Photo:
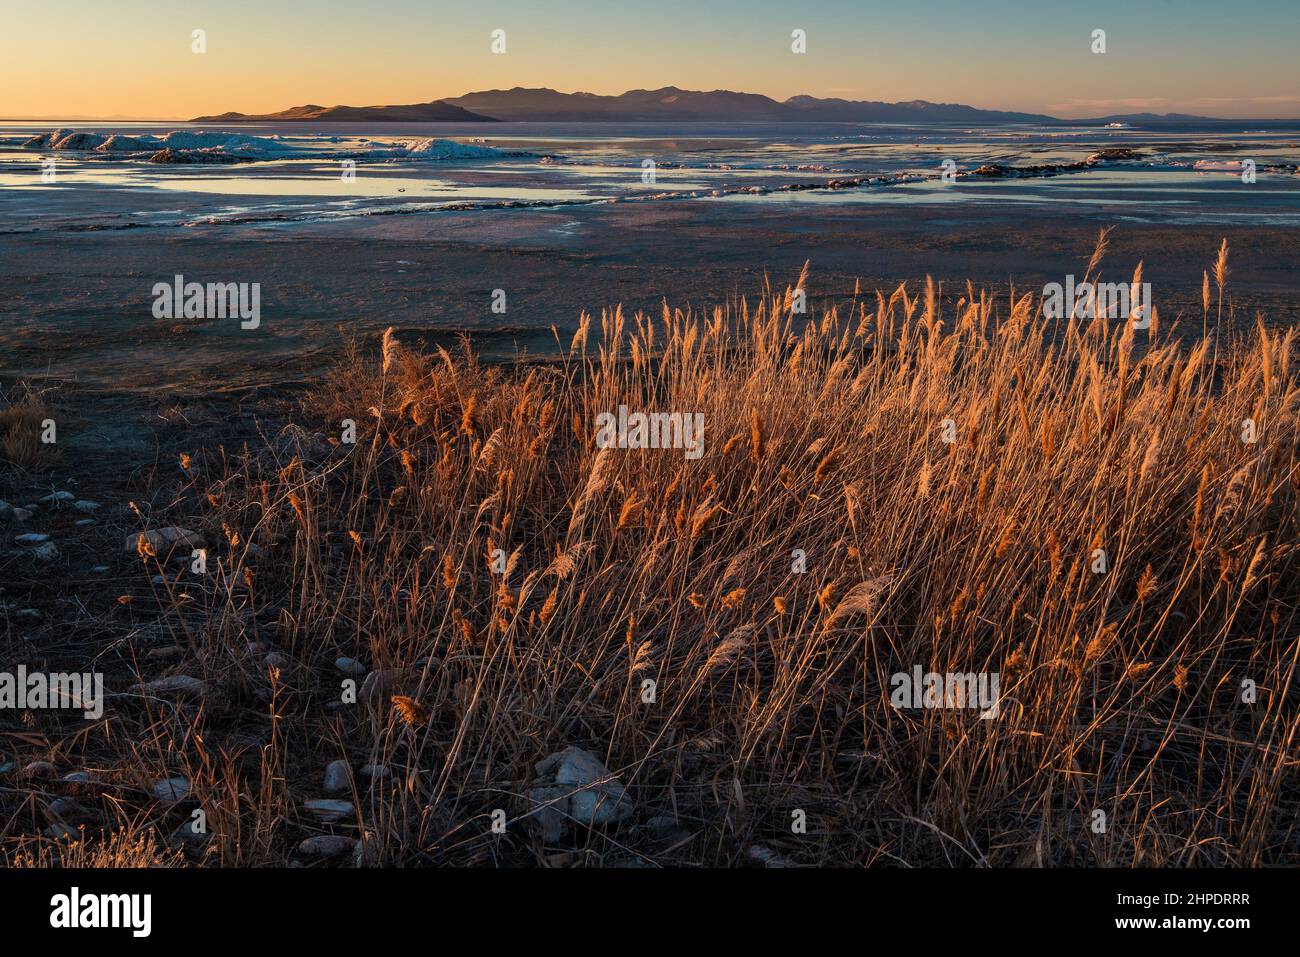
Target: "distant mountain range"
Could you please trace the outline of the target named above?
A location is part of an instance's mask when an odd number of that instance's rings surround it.
[[[328,107],[305,105],[270,114],[246,114],[234,112],[196,118],[189,122],[202,123],[237,123],[303,121],[328,122],[492,122],[493,118],[475,114],[443,100],[419,104],[357,107],[343,105]]]
[[[1278,121],[1232,121],[1182,114],[1131,114],[1068,121],[1041,114],[987,110],[959,104],[941,104],[920,100],[894,103],[796,96],[780,102],[763,95],[719,90],[704,92],[668,87],[655,90],[632,90],[616,96],[581,92],[564,93],[548,88],[515,88],[507,90],[489,90],[418,104],[391,106],[300,106],[276,113],[251,115],[234,112],[194,118],[190,123],[313,122],[617,122],[671,121],[750,122],[832,122],[963,123],[982,124],[1023,123],[1085,125],[1115,123],[1146,125],[1169,125],[1224,122],[1258,124]]]

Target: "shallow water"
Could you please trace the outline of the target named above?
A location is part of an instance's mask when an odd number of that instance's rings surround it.
[[[941,126],[914,128],[867,124],[699,125],[670,129],[654,124],[498,124],[472,142],[533,155],[433,161],[392,155],[414,137],[445,136],[468,142],[464,127],[408,124],[311,132],[291,124],[230,127],[225,130],[264,138],[277,152],[238,165],[160,165],[112,154],[28,151],[19,146],[28,136],[56,128],[155,136],[177,127],[173,124],[0,123],[0,229],[14,231],[288,221],[530,205],[721,199],[726,202],[822,204],[1048,203],[1142,208],[1141,221],[1216,221],[1256,215],[1276,224],[1300,225],[1300,176],[1260,169],[1255,184],[1243,183],[1237,169],[1242,158],[1261,166],[1300,163],[1300,130],[1162,130]],[[945,160],[963,174],[983,164],[1026,166],[1080,162],[1097,150],[1121,145],[1141,150],[1142,158],[1044,178],[986,180],[962,177],[950,184],[939,179]],[[874,183],[827,190],[828,181],[871,177]],[[41,182],[41,159],[54,157],[56,181]],[[355,177],[345,177],[345,163],[355,163]]]
[[[434,161],[403,155],[402,141],[433,136],[468,141],[463,127],[421,125],[311,132],[295,125],[234,127],[241,134],[276,138],[256,161],[225,165],[151,165],[147,156],[22,150],[25,139],[56,128],[161,136],[176,124],[0,123],[0,375],[68,379],[101,390],[204,392],[315,375],[346,335],[375,336],[388,326],[450,342],[463,330],[490,356],[556,351],[555,325],[566,343],[580,312],[618,304],[656,314],[665,303],[708,305],[794,279],[810,260],[815,308],[852,301],[859,278],[895,286],[901,279],[1039,286],[1083,267],[1100,228],[1119,224],[1110,259],[1125,276],[1144,260],[1164,315],[1198,298],[1202,271],[1224,235],[1232,236],[1234,286],[1246,315],[1258,309],[1277,322],[1300,316],[1300,175],[1260,168],[1252,185],[1236,172],[1243,158],[1266,164],[1300,164],[1300,131],[1134,130],[864,126],[493,125],[486,145],[531,154]],[[251,332],[230,319],[155,318],[152,288],[180,274],[193,281],[259,283],[262,323]],[[939,178],[944,159],[964,172],[989,163],[1020,167],[1075,163],[1117,145],[1142,151],[1138,159],[1034,178]],[[497,288],[509,291],[509,313],[493,313],[490,299]],[[55,181],[41,182],[42,158],[55,157]],[[642,181],[646,159],[655,161],[653,182]],[[355,180],[344,179],[345,159],[355,163]]]

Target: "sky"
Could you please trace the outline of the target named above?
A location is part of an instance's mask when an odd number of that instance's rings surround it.
[[[1300,118],[1300,0],[1258,0],[1237,4],[1214,0],[799,0],[461,0],[103,0],[0,0],[0,117],[116,117],[174,119],[228,111],[269,112],[307,103],[365,105],[422,102],[484,89],[530,86],[608,94],[639,88],[731,89],[783,98],[796,94],[890,101],[919,99],[1073,117],[1129,112],[1184,112],[1240,118]],[[791,32],[806,31],[807,53],[791,52]],[[505,30],[506,53],[491,52],[491,33]],[[1105,30],[1106,53],[1092,53],[1093,30]],[[191,52],[195,29],[206,31],[206,53]]]

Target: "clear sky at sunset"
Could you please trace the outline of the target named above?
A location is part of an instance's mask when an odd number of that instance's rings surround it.
[[[446,3],[427,0],[69,0],[56,4],[5,0],[0,25],[0,116],[177,118],[229,110],[265,112],[305,103],[358,105],[421,102],[482,89],[528,86],[606,93],[674,85],[690,89],[735,89],[783,98],[797,93],[890,101],[916,99],[1073,116],[1146,111],[1246,117],[1300,117],[1300,0],[1261,0],[1239,4],[1210,0],[1105,0],[1067,3],[1048,0],[810,0],[801,3],[770,0],[568,0]],[[789,35],[795,27],[807,31],[807,54],[792,54]],[[1092,30],[1107,30],[1107,54],[1090,52]],[[206,30],[207,53],[191,53],[191,30]],[[491,53],[490,32],[506,30],[507,53]]]

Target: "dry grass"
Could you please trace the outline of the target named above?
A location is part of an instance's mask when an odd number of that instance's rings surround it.
[[[103,732],[136,775],[185,773],[214,830],[206,861],[233,866],[283,861],[302,837],[327,830],[364,837],[368,861],[380,863],[742,863],[1177,866],[1300,862],[1297,833],[1298,410],[1294,330],[1232,333],[1186,346],[1157,318],[1149,336],[1114,320],[1050,324],[1028,294],[999,303],[969,288],[960,298],[901,288],[807,323],[789,313],[789,291],[708,314],[586,318],[560,362],[515,370],[482,367],[469,355],[414,355],[388,334],[379,360],[353,353],[303,415],[331,444],[296,429],[257,452],[224,450],[192,465],[211,559],[205,587],[160,594],[167,629],[185,651],[179,670],[211,684],[203,710],[144,701]],[[529,825],[525,797],[534,762],[572,743],[593,750],[627,785],[638,815],[615,829],[571,832],[562,849],[542,847]],[[1001,673],[1002,704],[996,720],[965,710],[896,710],[888,703],[890,674],[925,670]],[[707,451],[595,449],[595,417],[623,403],[634,410],[703,412]],[[356,823],[323,827],[301,809],[331,759],[388,766],[392,777],[355,780]],[[354,705],[340,704],[339,655],[385,670]],[[286,655],[288,666],[267,668],[251,640]],[[342,419],[357,421],[357,444],[338,444]],[[504,836],[489,828],[496,807],[510,819]],[[807,812],[807,834],[791,833],[794,810]],[[1108,816],[1104,834],[1090,829],[1094,809]],[[1242,442],[1244,419],[1257,424],[1257,442]],[[1242,702],[1242,681],[1255,682],[1257,702]],[[644,680],[655,681],[654,704],[642,703]],[[657,816],[673,817],[677,828],[646,827]],[[168,667],[140,661],[150,678]]]
[[[42,442],[46,422],[51,419],[52,413],[41,394],[33,390],[16,391],[7,396],[0,392],[0,464],[33,471],[49,469],[61,462],[61,454],[56,442]]]

